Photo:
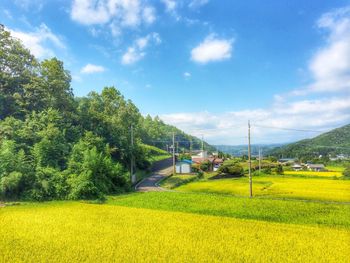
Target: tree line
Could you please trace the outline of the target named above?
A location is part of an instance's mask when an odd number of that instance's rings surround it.
[[[148,169],[150,165],[147,157],[152,153],[147,143],[165,149],[174,131],[182,142],[182,147],[188,147],[190,139],[199,144],[199,140],[182,132],[176,128],[165,124],[158,117],[142,116],[131,100],[126,100],[115,87],[105,87],[101,93],[91,92],[85,97],[75,97],[70,84],[72,75],[64,68],[63,62],[55,58],[39,61],[14,37],[0,24],[0,194],[2,198],[11,199],[49,200],[54,199],[89,199],[100,198],[107,194],[119,193],[129,190],[131,186],[129,168],[131,156],[135,156],[135,166],[139,169]],[[134,129],[134,147],[130,143],[130,126]]]

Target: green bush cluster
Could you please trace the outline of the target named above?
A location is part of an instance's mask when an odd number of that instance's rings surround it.
[[[226,161],[219,167],[218,172],[219,174],[223,174],[237,176],[243,176],[244,174],[244,168],[236,161],[232,161],[228,160],[230,161]]]

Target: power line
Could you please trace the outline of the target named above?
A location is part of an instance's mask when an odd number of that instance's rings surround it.
[[[253,127],[265,128],[281,130],[293,131],[304,132],[311,132],[320,133],[324,133],[325,131],[314,130],[302,129],[285,128],[272,126],[258,125],[254,124]]]

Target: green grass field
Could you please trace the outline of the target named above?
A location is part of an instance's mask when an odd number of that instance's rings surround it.
[[[335,180],[324,178],[304,178],[289,176],[255,176],[253,179],[253,195],[260,197],[287,198],[311,200],[333,201],[350,202],[350,180]],[[242,196],[247,196],[249,193],[248,177],[241,177],[243,178],[212,180],[204,180],[183,185],[175,189],[179,191],[192,192],[218,193]]]
[[[1,225],[0,232],[0,262],[161,262],[251,262],[257,260],[263,262],[347,262],[350,252],[349,206],[344,205],[258,199],[254,200],[218,195],[187,194],[167,192],[139,193],[115,197],[111,197],[107,204],[100,205],[74,202],[57,202],[0,208]]]

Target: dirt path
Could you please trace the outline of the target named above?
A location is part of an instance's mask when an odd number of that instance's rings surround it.
[[[159,182],[166,177],[170,175],[172,171],[172,167],[167,167],[167,168],[153,172],[154,173],[150,176],[144,179],[139,183],[135,186],[135,190],[139,191],[140,192],[161,191],[165,191],[167,190],[163,188],[158,185]]]

